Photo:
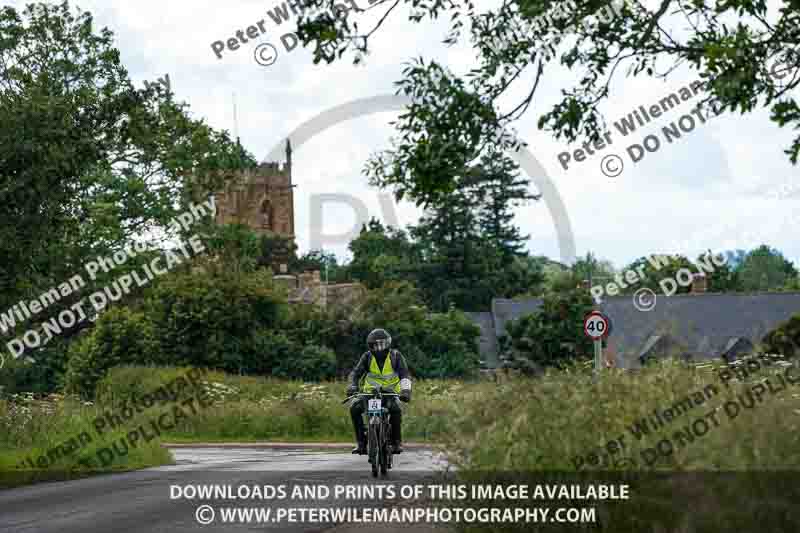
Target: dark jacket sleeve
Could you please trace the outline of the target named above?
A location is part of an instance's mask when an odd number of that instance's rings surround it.
[[[392,363],[393,367],[397,373],[398,377],[402,380],[403,379],[411,379],[411,377],[405,358],[399,350],[395,350],[396,359]]]
[[[349,379],[351,386],[358,387],[360,379],[368,372],[368,358],[369,352],[365,352],[360,358],[351,372],[348,379]]]

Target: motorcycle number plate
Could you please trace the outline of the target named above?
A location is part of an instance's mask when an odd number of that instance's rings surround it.
[[[382,408],[382,404],[381,399],[369,399],[368,402],[368,410],[371,414],[375,412],[380,413]]]

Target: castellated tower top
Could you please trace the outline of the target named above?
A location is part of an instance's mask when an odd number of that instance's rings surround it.
[[[216,222],[220,224],[244,224],[261,234],[274,233],[294,240],[294,221],[291,142],[287,138],[286,149],[286,162],[282,165],[277,162],[263,162],[257,168],[238,171],[231,179],[227,180],[223,190],[217,192],[215,198],[217,207]]]

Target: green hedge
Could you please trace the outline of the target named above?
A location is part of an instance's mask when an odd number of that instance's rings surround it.
[[[789,320],[781,324],[773,330],[766,334],[762,340],[762,348],[766,353],[781,354],[787,357],[795,357],[800,355],[800,313],[792,316]]]
[[[397,284],[370,291],[360,306],[346,318],[310,305],[287,305],[274,287],[268,270],[249,273],[177,273],[160,280],[135,309],[123,307],[113,308],[100,316],[94,327],[69,347],[66,380],[66,391],[93,398],[97,384],[112,367],[123,365],[193,366],[242,375],[272,375],[283,378],[319,381],[346,375],[366,348],[365,339],[372,329],[382,327],[391,333],[395,346],[405,354],[412,374],[417,378],[446,378],[471,376],[477,371],[479,362],[478,347],[479,329],[461,311],[451,310],[446,313],[430,313],[424,306],[417,290],[409,284]]]
[[[283,302],[274,289],[268,270],[245,274],[213,275],[201,272],[177,274],[163,278],[146,296],[138,310],[122,307],[112,308],[99,317],[93,329],[69,347],[66,377],[66,390],[87,397],[92,396],[97,383],[111,367],[126,364],[194,366],[219,369],[232,373],[266,373],[271,371],[276,359],[267,349],[272,345],[263,338],[278,324]]]
[[[67,353],[70,341],[63,337],[55,336],[46,345],[31,353],[27,352],[19,358],[15,359],[9,354],[5,353],[5,363],[0,370],[0,391],[5,394],[11,394],[25,392],[32,392],[38,394],[50,393],[60,389],[63,385],[68,357]],[[27,362],[23,359],[33,356],[34,362]]]
[[[156,338],[154,323],[146,314],[125,308],[111,308],[97,320],[94,328],[71,345],[68,353],[69,357],[65,379],[67,392],[78,394],[84,397],[92,396],[96,384],[110,368],[122,364],[152,364],[161,362],[161,351]]]
[[[312,344],[307,344],[289,357],[283,358],[274,368],[273,375],[287,379],[298,378],[308,381],[320,381],[334,376],[336,369],[336,354],[329,348]]]
[[[583,324],[585,315],[592,310],[592,300],[587,291],[580,289],[574,289],[568,292],[552,293],[545,296],[541,307],[533,313],[508,322],[506,326],[507,336],[502,339],[503,350],[503,358],[509,366],[534,374],[540,372],[543,367],[559,366],[589,356],[592,352],[592,342],[584,335]]]
[[[263,362],[257,335],[258,331],[275,328],[283,301],[273,287],[270,273],[264,270],[246,274],[213,275],[194,273],[171,277],[158,284],[145,303],[146,313],[157,326],[156,333],[165,364],[218,368],[231,373],[263,372],[267,369]]]
[[[425,306],[418,290],[408,282],[398,282],[368,291],[362,303],[347,320],[343,320],[314,306],[294,305],[281,327],[288,337],[303,345],[308,344],[333,348],[336,358],[336,374],[343,376],[350,371],[360,356],[367,350],[366,339],[370,331],[376,328],[385,328],[392,337],[393,346],[403,353],[414,376],[418,378],[448,378],[467,377],[476,373],[479,367],[478,341],[481,331],[463,312],[453,309],[445,313],[431,313]]]

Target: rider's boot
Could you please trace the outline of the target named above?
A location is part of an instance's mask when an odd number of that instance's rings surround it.
[[[351,454],[365,455],[367,452],[367,446],[366,431],[364,425],[363,417],[359,413],[358,417],[353,416],[353,423],[355,430],[356,440],[357,446],[352,450]]]
[[[358,440],[357,446],[352,450],[352,454],[362,455],[366,455],[367,451],[367,446],[366,439],[363,435],[362,438]]]
[[[390,418],[391,425],[392,447],[392,454],[399,454],[403,452],[401,433],[402,421],[402,414],[398,412],[393,414]]]

